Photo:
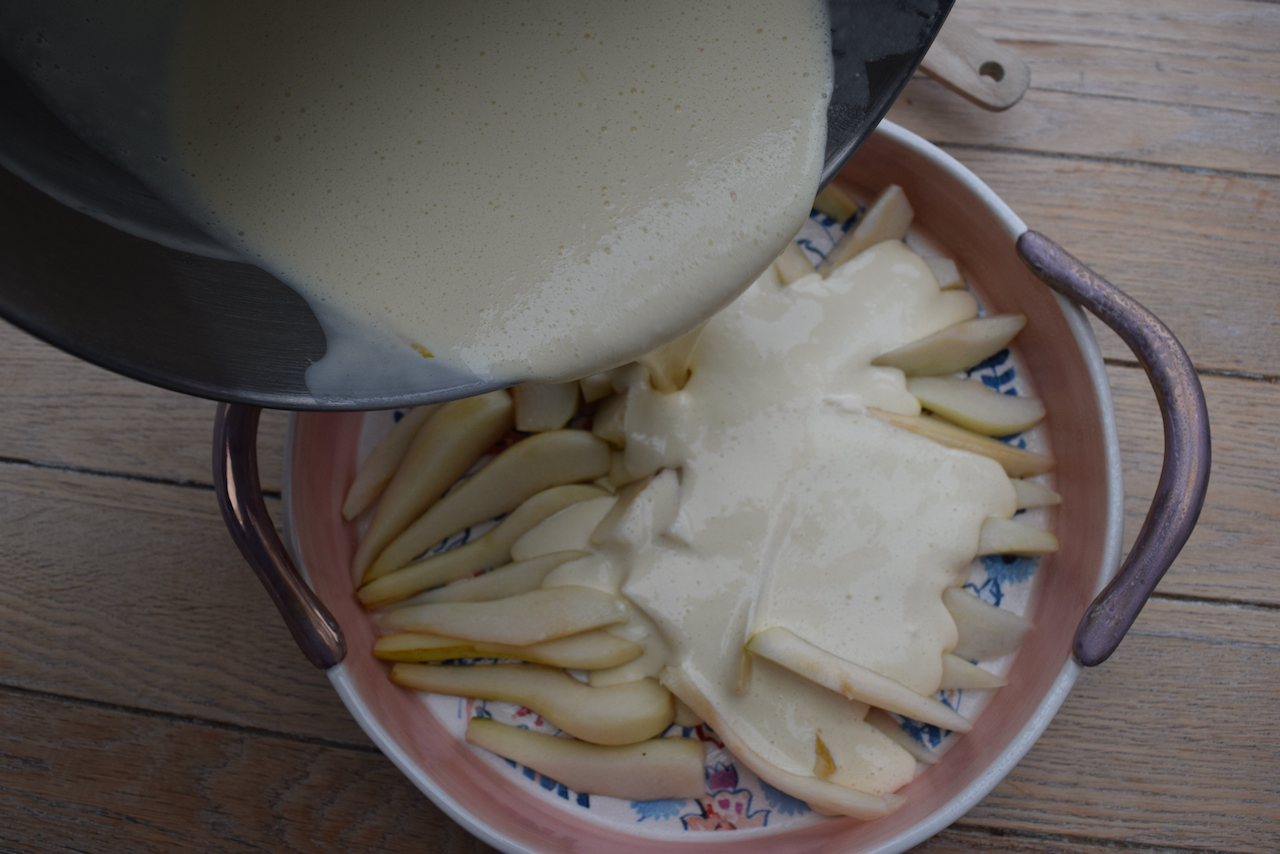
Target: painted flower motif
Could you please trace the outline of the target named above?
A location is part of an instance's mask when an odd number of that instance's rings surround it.
[[[698,813],[682,816],[682,821],[686,830],[730,830],[763,827],[767,825],[769,810],[761,809],[753,812],[751,808],[752,794],[746,789],[715,791],[710,795],[697,801],[702,811]]]

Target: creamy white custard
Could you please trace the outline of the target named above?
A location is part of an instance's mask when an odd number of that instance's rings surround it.
[[[171,148],[182,180],[173,195],[220,239],[299,288],[325,323],[330,350],[307,377],[315,392],[338,393],[356,386],[363,371],[416,373],[450,366],[464,374],[510,381],[575,377],[627,361],[697,324],[743,291],[803,224],[814,194],[823,151],[830,62],[824,3],[751,0],[727,5],[666,0],[639,3],[559,2],[428,3],[409,0],[371,4],[293,0],[262,2],[196,2],[188,13],[172,61]],[[394,342],[374,366],[354,340],[370,335]]]
[[[838,770],[828,780],[879,795],[908,783],[916,767],[912,757],[862,720],[868,708],[758,659],[745,670],[744,644],[757,632],[782,626],[807,642],[927,696],[939,689],[942,655],[956,644],[955,623],[941,601],[943,589],[963,584],[985,519],[1013,516],[1013,486],[998,463],[889,426],[864,412],[868,406],[916,415],[920,408],[897,369],[871,367],[871,358],[975,315],[974,298],[962,291],[942,291],[920,257],[896,240],[864,252],[824,280],[814,274],[783,288],[770,271],[708,325],[697,343],[689,383],[677,393],[652,391],[641,369],[629,372],[625,420],[627,467],[636,472],[663,470],[641,493],[621,526],[596,554],[553,569],[544,585],[588,585],[625,595],[638,611],[619,633],[646,644],[645,656],[616,670],[592,673],[592,684],[608,684],[679,667],[756,754],[792,775],[814,776],[815,738],[820,734]]]

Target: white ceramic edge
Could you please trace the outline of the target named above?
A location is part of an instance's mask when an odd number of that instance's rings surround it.
[[[1083,668],[1073,655],[1063,666],[1057,678],[1031,718],[997,760],[950,802],[907,831],[871,850],[865,854],[900,854],[934,836],[963,816],[991,791],[1016,766],[1044,732],[1064,701]],[[1095,596],[1118,571],[1123,535],[1123,487],[1113,403],[1100,349],[1084,310],[1066,298],[1054,294],[1085,360],[1103,421],[1107,478],[1107,526],[1103,549],[1103,570]],[[1024,222],[981,180],[957,160],[921,137],[886,119],[876,128],[895,142],[925,157],[955,177],[999,217],[1012,244],[1028,229]]]
[[[1083,668],[1073,657],[1068,660],[1034,714],[998,759],[956,797],[911,829],[871,850],[865,854],[899,854],[940,833],[969,811],[1011,772],[1049,726]],[[1054,294],[1086,362],[1103,421],[1107,478],[1107,526],[1103,551],[1104,570],[1095,593],[1099,592],[1118,570],[1123,536],[1123,488],[1113,403],[1099,346],[1083,309],[1060,295]],[[330,681],[359,726],[394,764],[447,815],[484,842],[509,854],[543,854],[498,834],[467,812],[421,770],[371,715],[359,697],[342,662],[327,671]],[[897,143],[918,152],[956,177],[964,186],[999,216],[1012,242],[1028,229],[1026,225],[985,183],[955,159],[921,137],[885,119],[876,128]],[[283,468],[282,501],[286,546],[304,580],[311,582],[301,561],[291,503],[291,460],[296,414],[289,413]]]
[[[485,843],[507,854],[545,854],[494,832],[489,826],[479,821],[460,805],[441,787],[425,774],[369,711],[360,697],[343,661],[327,670],[326,675],[345,706],[360,727],[386,757],[424,794],[439,808],[467,831]],[[304,564],[300,558],[301,552],[294,520],[291,494],[292,474],[292,451],[294,444],[297,413],[290,412],[287,420],[282,477],[282,515],[286,547],[302,579],[314,589]]]

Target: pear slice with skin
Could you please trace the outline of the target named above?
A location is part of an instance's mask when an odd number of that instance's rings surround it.
[[[510,547],[510,553],[513,560],[524,561],[543,555],[568,550],[592,552],[593,548],[590,539],[592,533],[603,519],[617,503],[617,498],[606,494],[602,497],[594,498],[567,507],[544,520],[520,536]]]
[[[353,520],[363,513],[382,492],[393,477],[416,435],[440,404],[428,404],[411,409],[403,415],[363,461],[347,493],[341,510],[344,520]]]
[[[923,259],[933,274],[938,283],[940,289],[945,290],[965,288],[965,284],[954,261],[950,259],[941,257],[927,257]]]
[[[1047,487],[1035,481],[1015,478],[1010,480],[1014,489],[1017,507],[1019,509],[1030,509],[1055,505],[1061,503],[1061,496]]]
[[[536,434],[507,448],[495,458],[445,495],[386,547],[365,573],[364,582],[368,582],[408,564],[417,556],[446,537],[473,525],[491,520],[514,509],[530,497],[550,487],[593,480],[609,473],[611,458],[608,444],[583,430],[565,429]]]
[[[392,607],[398,607],[436,602],[475,602],[496,600],[532,591],[538,589],[549,572],[561,564],[589,555],[584,551],[564,551],[539,556],[528,560],[509,563],[478,576],[460,579],[441,587],[425,591]]]
[[[773,662],[800,676],[853,700],[899,713],[920,721],[958,732],[968,732],[973,724],[949,707],[934,698],[921,695],[894,680],[824,650],[802,639],[784,627],[774,627],[754,634],[745,646],[748,651]]]
[[[866,723],[873,727],[908,752],[917,760],[925,764],[933,764],[937,762],[939,757],[937,753],[927,747],[904,730],[900,722],[883,710],[874,707],[869,710],[865,719]]]
[[[773,263],[774,269],[782,286],[789,285],[807,275],[815,274],[816,270],[814,266],[803,249],[797,244],[792,241]]]
[[[887,240],[900,240],[907,234],[914,216],[914,211],[901,187],[897,185],[890,185],[881,193],[853,227],[838,240],[817,268],[817,272],[825,278],[837,267],[854,257],[869,247]]]
[[[378,578],[360,588],[357,595],[366,608],[378,608],[401,600],[428,589],[464,578],[476,572],[502,565],[510,561],[512,547],[523,535],[551,516],[577,503],[601,497],[608,497],[608,493],[599,487],[583,484],[572,484],[545,489],[526,500],[494,528],[478,538],[448,551],[415,562]]]
[[[384,660],[414,662],[440,662],[463,658],[488,658],[509,659],[570,669],[594,670],[620,666],[642,655],[643,648],[638,644],[611,634],[604,630],[595,630],[541,643],[522,646],[469,641],[443,636],[409,632],[380,636],[373,647],[375,657]]]
[[[1051,456],[1028,451],[990,437],[970,431],[942,419],[929,415],[913,416],[867,407],[867,414],[900,428],[922,435],[946,446],[979,454],[990,458],[999,463],[1010,477],[1025,477],[1044,473],[1053,469],[1055,464]]]
[[[579,384],[574,381],[554,384],[528,382],[510,388],[514,405],[514,419],[515,429],[525,432],[544,432],[563,428],[578,410]]]
[[[415,435],[398,469],[383,492],[369,526],[358,545],[352,561],[353,576],[359,584],[373,559],[478,461],[512,426],[512,402],[508,392],[503,390],[450,402],[441,406]],[[441,539],[443,535],[407,557],[403,563]]]
[[[607,372],[602,372],[582,378],[579,382],[583,401],[588,404],[614,394],[614,390],[611,375]]]
[[[594,687],[581,683],[559,668],[530,664],[439,665],[401,662],[393,665],[391,680],[403,687],[440,694],[514,703],[532,710],[566,733],[596,744],[615,745],[632,744],[660,735],[674,720],[673,696],[655,680],[648,678],[606,687]]]
[[[383,614],[380,621],[384,628],[399,631],[413,631],[445,635],[467,640],[522,645],[541,642],[625,621],[628,617],[628,607],[621,599],[592,588],[576,586],[564,586],[546,590],[540,589],[494,601],[430,603],[392,610]]]
[[[969,689],[992,689],[1002,687],[1007,684],[1006,680],[997,674],[992,673],[952,653],[944,653],[942,657],[943,669],[942,680],[940,686],[940,690]]]
[[[592,433],[617,448],[624,448],[626,440],[624,424],[626,401],[626,393],[611,396],[601,401],[597,407],[592,422]]]
[[[963,588],[955,587],[943,591],[943,602],[955,621],[958,633],[958,640],[953,655],[972,661],[984,661],[996,659],[1017,650],[1026,634],[1033,627],[1029,620],[1008,610],[987,603]]]
[[[765,782],[807,803],[816,811],[825,815],[845,815],[864,820],[882,817],[906,802],[904,797],[892,794],[872,795],[814,776],[804,776],[786,771],[769,762],[755,752],[716,710],[694,678],[680,666],[666,666],[660,674],[660,682],[712,728],[731,753]]]
[[[1027,322],[1023,315],[995,315],[964,321],[879,356],[870,362],[875,366],[898,367],[908,376],[934,376],[947,375],[971,368],[1005,348]]]
[[[836,223],[843,224],[853,217],[858,211],[859,205],[855,198],[842,188],[833,183],[823,188],[817,195],[812,205],[813,209],[825,215]]]
[[[907,391],[918,399],[922,407],[967,429],[987,436],[1008,436],[1025,431],[1039,423],[1045,416],[1044,405],[1035,397],[1002,394],[988,387],[980,381],[953,377],[913,377],[906,380]]]
[[[1058,550],[1058,542],[1055,536],[1047,531],[1015,521],[996,517],[990,517],[983,522],[980,529],[978,555],[1002,555],[1006,554],[1031,557],[1050,553]]]
[[[658,738],[623,746],[607,746],[530,731],[483,718],[471,718],[465,736],[468,742],[539,772],[576,792],[636,801],[697,798],[705,794],[704,753],[700,740],[685,738]]]

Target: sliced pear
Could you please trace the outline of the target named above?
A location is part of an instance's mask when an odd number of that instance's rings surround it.
[[[868,712],[865,722],[873,727],[909,753],[917,760],[925,764],[935,764],[939,758],[938,754],[907,733],[903,728],[900,722],[881,709],[872,707]]]
[[[1050,506],[1060,503],[1061,496],[1047,487],[1035,481],[1014,478],[1010,480],[1014,490],[1018,509],[1029,509]]]
[[[774,269],[782,285],[789,285],[801,278],[816,272],[815,268],[805,252],[798,244],[791,242],[773,263]]]
[[[626,394],[622,393],[605,399],[599,403],[593,416],[592,433],[617,448],[625,448],[626,438],[624,424],[626,401]]]
[[[1032,428],[1044,418],[1045,408],[1038,398],[1003,394],[988,387],[980,381],[955,377],[913,377],[906,380],[907,391],[917,398],[923,407],[967,429],[987,436],[1008,436]]]
[[[1006,347],[1027,322],[1023,315],[995,315],[961,322],[877,357],[870,364],[877,366],[898,367],[908,376],[934,376],[951,374],[973,367]]]
[[[859,206],[855,198],[846,191],[835,184],[829,184],[817,194],[812,207],[837,223],[843,224],[853,217],[857,213]]]
[[[353,520],[366,510],[383,491],[394,475],[417,433],[440,404],[429,404],[409,409],[374,448],[362,463],[347,493],[341,511],[344,519]]]
[[[413,558],[450,535],[513,510],[530,497],[550,487],[593,480],[608,473],[611,461],[609,445],[584,430],[566,429],[536,434],[509,447],[481,469],[449,492],[386,547],[370,567],[363,580],[368,582],[408,564]]]
[[[923,259],[933,274],[938,283],[940,289],[944,290],[964,288],[965,284],[954,261],[950,259],[941,257],[927,257]]]
[[[954,731],[969,732],[972,723],[935,698],[921,695],[892,679],[835,655],[800,638],[786,628],[774,627],[757,633],[751,637],[746,646],[747,651],[771,661],[802,677],[851,699],[901,714]]]
[[[691,728],[703,723],[703,720],[686,704],[677,697],[674,698],[675,704],[675,717],[673,723],[683,728]]]
[[[687,738],[658,738],[623,746],[607,746],[530,731],[483,718],[471,718],[466,733],[468,742],[535,770],[577,792],[636,801],[696,798],[705,794],[704,756],[701,741]]]
[[[556,383],[552,384],[527,382],[510,388],[514,405],[514,423],[517,430],[528,432],[544,432],[563,428],[577,411],[579,388],[578,382]]]
[[[940,690],[969,689],[992,689],[1002,687],[1008,683],[1004,678],[980,667],[952,653],[944,653],[942,657],[943,672]]]
[[[824,259],[817,267],[817,271],[825,278],[837,267],[871,246],[886,240],[900,240],[906,235],[914,216],[914,211],[901,187],[892,184],[881,193],[858,221],[856,225],[839,239]]]
[[[615,503],[608,513],[603,517],[591,534],[589,540],[592,545],[599,546],[606,542],[622,520],[639,494],[648,486],[651,478],[647,477],[622,486],[617,493]]]
[[[1017,521],[993,517],[988,517],[983,523],[980,529],[978,555],[1002,555],[1035,556],[1055,552],[1058,548],[1058,541],[1052,533]]]
[[[608,372],[601,372],[581,379],[579,381],[583,402],[591,403],[604,398],[614,393],[612,378]]]
[[[383,492],[368,528],[358,546],[352,561],[353,577],[359,582],[372,561],[455,482],[470,469],[489,448],[510,430],[513,424],[512,399],[506,390],[444,403],[414,436],[400,466]],[[406,558],[401,565],[441,538],[437,538]]]
[[[567,550],[592,552],[591,535],[602,520],[617,503],[616,497],[606,495],[572,505],[549,517],[519,537],[510,547],[512,560],[523,561],[543,555]]]
[[[379,577],[360,588],[357,595],[366,608],[377,608],[399,601],[422,591],[464,578],[478,571],[497,567],[510,561],[512,545],[522,536],[548,518],[577,503],[602,497],[609,497],[606,491],[598,487],[585,484],[569,484],[543,490],[525,501],[495,527],[476,539],[445,552],[409,564],[399,569]]]
[[[708,724],[734,756],[767,783],[809,804],[815,811],[827,815],[846,815],[865,820],[882,817],[906,802],[904,797],[896,795],[872,795],[813,776],[804,776],[786,771],[767,761],[752,749],[717,711],[697,682],[687,671],[677,666],[663,668],[659,681]]]
[[[1016,650],[1032,625],[1027,619],[1008,610],[999,608],[984,601],[963,588],[956,587],[947,589],[943,594],[943,602],[955,621],[959,637],[953,654],[969,661],[981,661],[999,658]]]
[[[420,604],[435,602],[470,602],[489,601],[528,592],[539,588],[543,580],[550,571],[561,564],[588,555],[586,551],[564,551],[539,556],[528,560],[509,563],[478,576],[460,579],[447,585],[423,592],[397,605]]]
[[[692,358],[698,341],[706,325],[704,323],[684,335],[640,357],[637,361],[648,370],[650,387],[657,392],[665,394],[677,391],[684,387],[690,375]]]
[[[595,670],[619,666],[638,658],[644,650],[640,645],[602,630],[595,630],[558,639],[524,646],[469,641],[443,636],[410,632],[381,636],[374,643],[374,655],[381,660],[416,662],[440,662],[463,658],[489,658],[510,659],[570,669]]]
[[[625,621],[629,615],[627,605],[620,599],[592,588],[576,586],[565,586],[544,590],[540,589],[494,601],[430,603],[392,610],[383,615],[381,623],[387,629],[438,634],[467,640],[522,645],[542,642]]]
[[[1024,477],[1043,473],[1053,469],[1054,461],[1052,457],[1022,449],[989,437],[967,430],[942,419],[931,416],[911,416],[868,407],[866,413],[900,428],[919,434],[948,447],[969,451],[988,457],[998,462],[1011,477]]]
[[[573,736],[596,744],[615,745],[632,744],[660,735],[674,720],[674,704],[671,694],[653,679],[642,679],[606,687],[592,687],[576,680],[561,669],[531,664],[503,664],[460,666],[401,662],[393,665],[391,679],[398,685],[416,690],[495,701],[515,703],[536,712],[556,727]]]

